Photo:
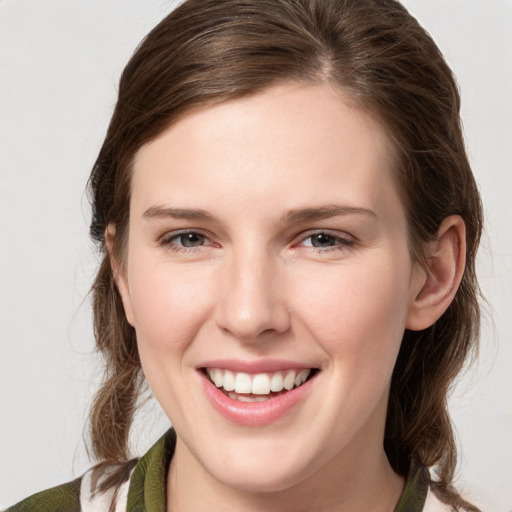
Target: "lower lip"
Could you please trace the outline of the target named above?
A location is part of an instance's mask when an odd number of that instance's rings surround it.
[[[223,416],[230,421],[237,424],[247,426],[261,426],[270,424],[280,419],[291,409],[305,398],[317,376],[314,376],[300,386],[294,389],[270,399],[262,402],[242,402],[228,397],[214,385],[202,371],[198,371],[202,378],[202,385],[207,396],[215,409]]]

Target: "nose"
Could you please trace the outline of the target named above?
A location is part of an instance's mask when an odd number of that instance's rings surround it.
[[[272,334],[280,334],[286,332],[290,327],[290,316],[287,306],[286,293],[279,262],[269,254],[249,250],[233,254],[221,273],[221,281],[219,285],[219,299],[216,310],[216,320],[219,327],[244,342],[261,341],[263,337],[272,338]]]

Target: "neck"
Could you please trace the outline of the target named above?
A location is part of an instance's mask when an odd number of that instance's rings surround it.
[[[311,511],[332,512],[392,512],[397,504],[404,485],[403,479],[392,470],[383,448],[383,431],[382,435],[369,437],[362,435],[362,443],[357,439],[334,456],[316,472],[292,486],[281,491],[263,492],[252,492],[231,487],[219,481],[206,471],[178,438],[176,449],[168,476],[168,512],[253,512],[258,509],[270,512],[307,512]]]

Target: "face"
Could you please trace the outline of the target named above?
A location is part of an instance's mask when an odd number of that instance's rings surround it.
[[[393,178],[393,154],[384,128],[368,114],[350,106],[341,93],[328,86],[291,84],[272,88],[253,96],[193,111],[138,151],[135,159],[126,262],[118,282],[129,322],[135,327],[144,371],[153,392],[178,433],[177,457],[225,485],[246,490],[284,490],[377,450],[381,454],[388,392],[393,367],[419,286],[419,277],[408,252],[406,219]]]

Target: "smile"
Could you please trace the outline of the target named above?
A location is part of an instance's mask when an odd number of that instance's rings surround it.
[[[262,426],[271,424],[279,420],[300,404],[305,402],[321,371],[317,368],[298,368],[278,369],[270,368],[255,368],[251,365],[237,364],[236,366],[249,366],[248,371],[238,371],[234,368],[227,369],[215,365],[198,368],[198,374],[201,378],[203,389],[212,406],[226,419],[233,423],[246,426]],[[274,366],[270,363],[263,366]]]
[[[232,399],[247,402],[261,402],[273,398],[283,391],[289,391],[302,385],[309,378],[314,369],[290,370],[267,373],[252,374],[216,368],[209,368],[205,371],[214,385],[221,390]]]

